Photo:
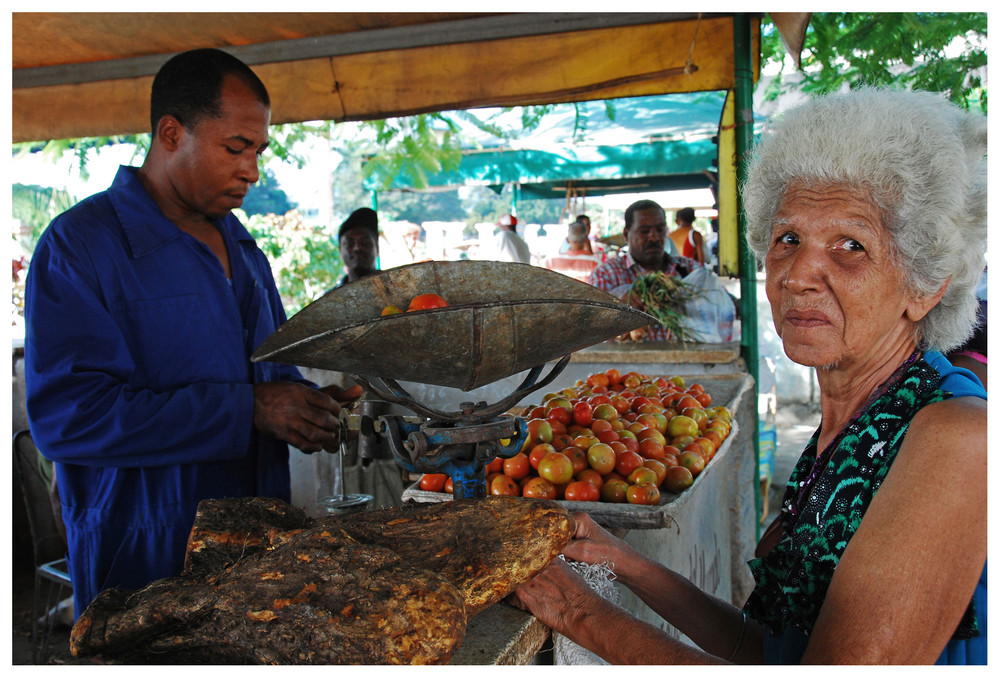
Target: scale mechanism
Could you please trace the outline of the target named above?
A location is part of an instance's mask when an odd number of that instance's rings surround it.
[[[628,306],[610,294],[562,274],[526,264],[485,261],[429,262],[389,269],[334,289],[293,316],[258,347],[251,358],[346,373],[385,403],[394,403],[414,413],[416,417],[378,412],[378,401],[364,400],[358,423],[359,445],[385,443],[398,465],[414,473],[444,473],[452,477],[455,498],[487,496],[485,467],[494,457],[510,458],[520,451],[528,434],[525,419],[507,414],[524,397],[550,383],[567,365],[573,352],[656,322],[653,317]],[[419,402],[399,384],[399,380],[468,391],[525,372],[521,385],[494,403],[463,401],[457,411],[444,411]],[[436,293],[447,299],[448,307],[381,316],[381,309],[392,304],[406,309],[411,298],[422,293]],[[369,495],[342,495],[322,501],[330,510],[351,509],[372,500]],[[341,415],[344,441],[349,417]],[[548,373],[541,376],[546,364],[554,361]]]

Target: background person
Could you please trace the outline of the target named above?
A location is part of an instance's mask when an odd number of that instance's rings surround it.
[[[670,238],[680,255],[696,260],[700,264],[705,265],[705,246],[703,236],[694,228],[695,212],[693,208],[687,207],[678,211],[675,218],[675,223],[678,228],[670,232]]]
[[[543,264],[544,267],[585,282],[591,273],[601,262],[600,257],[591,253],[590,242],[587,236],[587,227],[582,223],[578,221],[568,225],[568,233],[567,237],[568,249],[564,252],[552,257],[548,257]]]
[[[378,271],[379,244],[378,215],[372,208],[358,208],[342,223],[338,231],[338,241],[342,260],[346,269],[345,274],[335,287],[340,287]]]
[[[40,450],[55,462],[77,615],[105,588],[137,589],[158,578],[179,575],[197,503],[208,497],[267,496],[290,500],[289,442],[305,452],[339,449],[339,389],[315,390],[293,366],[249,362],[252,351],[286,319],[267,259],[230,210],[240,207],[248,188],[258,180],[258,157],[268,144],[269,98],[263,84],[245,64],[222,51],[208,49],[183,53],[166,62],[153,81],[151,103],[152,145],[141,167],[121,167],[110,189],[86,199],[55,219],[40,238],[27,279],[25,357],[27,409],[31,432]]]
[[[668,238],[664,209],[655,201],[644,199],[633,203],[626,208],[624,218],[625,224],[623,232],[628,248],[596,268],[587,279],[589,283],[620,298],[639,277],[660,270],[669,276],[687,276],[700,265],[691,258],[671,256],[665,249]],[[656,324],[650,326],[646,338],[652,341],[665,341],[671,338],[666,329]]]
[[[816,369],[821,392],[822,421],[792,473],[780,515],[764,533],[750,567],[757,585],[742,610],[698,590],[690,581],[641,555],[580,513],[575,538],[564,551],[568,558],[593,563],[612,562],[619,580],[699,646],[692,648],[600,599],[567,564],[557,560],[516,592],[516,600],[550,627],[611,661],[665,663],[913,663],[986,664],[986,391],[971,372],[951,365],[941,353],[962,344],[974,329],[976,307],[975,286],[982,268],[986,239],[986,121],[930,93],[862,90],[820,98],[783,114],[759,145],[744,189],[749,245],[765,264],[767,296],[788,357]],[[947,448],[951,473],[931,473]]]
[[[503,216],[497,223],[499,229],[492,242],[492,249],[487,258],[494,260],[531,264],[531,252],[529,247],[522,237],[517,233],[517,217],[508,214]]]

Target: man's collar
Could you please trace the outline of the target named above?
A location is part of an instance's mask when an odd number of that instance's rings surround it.
[[[146,190],[138,176],[138,168],[122,165],[119,169],[108,193],[134,257],[145,256],[164,244],[180,237],[181,231],[174,222],[167,218]],[[232,235],[238,240],[254,240],[238,219],[229,220]],[[218,227],[225,219],[214,221]]]

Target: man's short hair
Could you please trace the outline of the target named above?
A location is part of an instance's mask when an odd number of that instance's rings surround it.
[[[222,85],[226,75],[233,75],[241,79],[264,105],[270,106],[269,96],[265,86],[256,74],[241,60],[219,49],[206,48],[183,52],[171,58],[160,68],[152,83],[150,114],[151,129],[154,136],[159,122],[164,115],[172,115],[186,128],[191,128],[205,117],[219,117]]]
[[[588,241],[586,225],[580,221],[576,221],[568,225],[568,231],[567,240],[571,243],[580,243]]]
[[[695,209],[688,207],[679,210],[676,216],[678,220],[686,224],[692,224],[695,220]]]
[[[625,225],[623,230],[627,230],[630,226],[635,212],[651,209],[659,209],[662,213],[663,209],[656,201],[648,199],[643,199],[633,203],[626,208],[624,217]]]
[[[349,230],[356,228],[362,228],[371,232],[376,241],[378,237],[378,217],[376,211],[370,208],[359,208],[352,212],[349,216],[340,226],[338,232],[338,240],[343,237],[344,233]]]

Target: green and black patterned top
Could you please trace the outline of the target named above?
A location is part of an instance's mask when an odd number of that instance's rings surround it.
[[[823,454],[817,457],[816,450],[819,428],[814,434],[792,473],[784,496],[782,513],[783,535],[768,553],[749,562],[756,586],[744,608],[750,617],[766,624],[774,635],[780,636],[789,626],[808,636],[818,616],[837,565],[849,541],[859,526],[874,495],[886,477],[914,415],[926,405],[952,397],[953,393],[940,389],[941,374],[918,354],[914,354],[854,417]],[[974,606],[972,602],[953,638],[960,639],[978,635]],[[941,354],[932,352],[935,363]]]

